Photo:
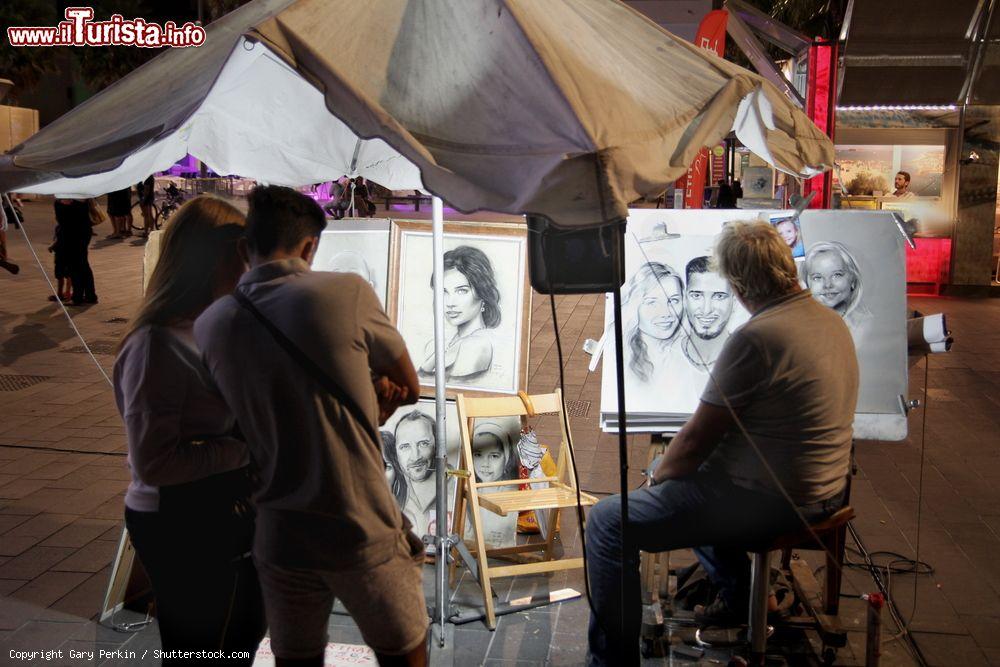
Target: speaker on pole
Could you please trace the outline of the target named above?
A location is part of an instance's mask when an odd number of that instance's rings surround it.
[[[619,448],[622,541],[621,584],[621,608],[624,612],[630,602],[639,604],[639,600],[628,600],[629,580],[626,564],[631,541],[628,526],[628,462],[623,363],[623,338],[621,330],[621,287],[624,282],[624,235],[627,221],[619,220],[599,226],[577,229],[556,227],[545,217],[527,216],[529,231],[529,265],[531,284],[536,291],[549,295],[563,294],[612,293],[615,325],[615,347],[617,392],[618,396]],[[629,647],[628,654],[619,656],[622,665],[639,665],[638,642],[634,647]],[[628,613],[621,613],[619,619],[621,636],[625,638]]]

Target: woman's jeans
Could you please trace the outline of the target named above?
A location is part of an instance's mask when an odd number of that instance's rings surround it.
[[[625,559],[628,578],[626,609],[621,609],[621,501],[618,495],[603,499],[590,510],[586,526],[587,565],[593,609],[589,630],[589,664],[593,666],[619,664],[623,646],[638,646],[641,622],[639,551],[658,552],[693,547],[712,581],[722,587],[724,596],[731,605],[745,604],[749,586],[749,560],[746,553],[755,545],[768,543],[777,536],[803,528],[801,518],[783,497],[739,487],[717,473],[701,471],[690,477],[669,481],[630,493],[628,499],[630,548]],[[842,507],[845,493],[841,492],[829,499],[797,508],[808,523],[818,522]],[[625,625],[624,636],[621,627],[623,618]]]
[[[126,508],[125,519],[131,540],[152,584],[157,606],[157,617],[163,651],[247,652],[247,659],[207,659],[197,664],[234,666],[252,664],[259,643],[266,631],[263,603],[256,570],[249,553],[252,532],[246,534],[246,525],[223,516],[201,516],[173,517],[163,512],[140,512]],[[165,657],[162,664],[191,664],[190,659]],[[235,553],[233,545],[244,542],[244,553]]]

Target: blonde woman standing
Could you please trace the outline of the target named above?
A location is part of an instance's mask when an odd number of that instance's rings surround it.
[[[200,197],[185,204],[172,219],[164,235],[161,252],[142,303],[122,341],[114,370],[115,398],[126,427],[132,481],[126,495],[125,522],[137,552],[153,584],[163,650],[248,651],[249,659],[226,664],[250,664],[266,628],[256,571],[249,556],[254,524],[247,450],[232,415],[203,366],[192,333],[193,320],[217,298],[232,291],[246,267],[236,248],[245,226],[244,215],[227,203],[211,197]]]

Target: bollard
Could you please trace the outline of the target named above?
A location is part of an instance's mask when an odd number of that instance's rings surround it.
[[[881,654],[881,647],[882,609],[885,603],[885,597],[880,593],[870,593],[861,597],[868,602],[867,615],[866,650],[865,667],[877,667]]]

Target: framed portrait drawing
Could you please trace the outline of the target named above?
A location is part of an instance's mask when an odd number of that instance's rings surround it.
[[[321,235],[319,244],[312,263],[312,270],[321,271],[348,272],[358,274],[371,284],[379,298],[384,309],[387,305],[390,228],[390,221],[386,219],[344,219],[329,222]]]
[[[518,449],[521,427],[520,419],[516,417],[493,417],[475,419],[470,433],[473,459],[471,468],[477,482],[492,482],[518,479],[521,462]],[[518,514],[514,512],[501,516],[481,508],[480,517],[484,541],[488,548],[501,548],[515,546]],[[488,494],[513,490],[514,486],[480,488],[478,494]],[[467,516],[464,539],[469,540],[475,539],[472,522]]]
[[[773,170],[769,167],[748,167],[743,170],[742,184],[744,191],[744,197],[750,199],[767,199],[773,197]]]
[[[527,230],[525,225],[489,223],[446,223],[444,231],[444,257],[445,361],[446,385],[451,395],[457,391],[472,395],[493,394],[513,394],[526,388],[531,294],[527,273]],[[394,221],[392,225],[389,304],[388,312],[405,340],[422,385],[430,390],[434,385],[435,364],[432,271],[432,242],[430,222]]]
[[[436,509],[437,493],[435,473],[436,431],[435,403],[434,399],[420,399],[416,404],[400,407],[379,429],[382,440],[382,453],[386,468],[386,479],[401,510],[413,526],[413,532],[419,537],[436,532]],[[457,408],[454,401],[448,401],[446,408],[446,430],[445,439],[450,469],[458,467],[461,444]],[[450,528],[455,501],[456,484],[453,477],[448,482],[448,524]]]
[[[804,257],[805,251],[802,239],[801,225],[799,221],[794,215],[782,213],[782,214],[768,216],[770,223],[773,226],[790,249],[794,260],[798,260]]]
[[[425,397],[413,405],[400,407],[379,429],[382,441],[382,454],[386,469],[386,479],[401,510],[411,523],[413,532],[419,537],[437,532],[436,506],[437,500],[436,473],[436,435],[435,401]],[[514,417],[476,419],[472,431],[473,461],[471,467],[478,481],[493,481],[518,479],[521,462],[517,446],[520,438],[520,420]],[[484,510],[481,514],[485,539],[494,547],[513,546],[516,541],[517,514],[501,517]],[[459,466],[461,443],[457,411],[455,401],[448,401],[446,407],[446,441],[448,468],[453,469]],[[448,527],[452,526],[457,486],[454,478],[448,478]],[[481,493],[508,490],[513,487],[483,489]]]

